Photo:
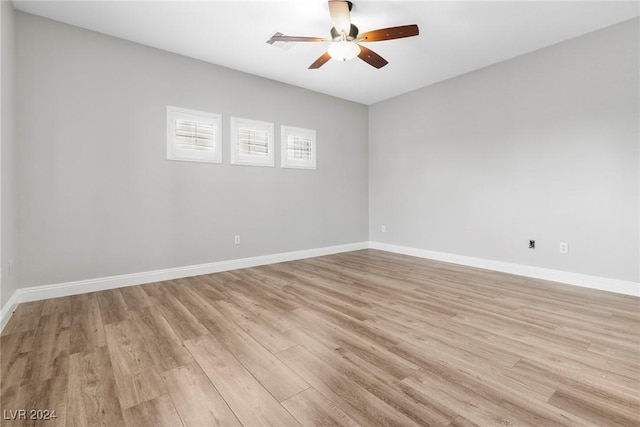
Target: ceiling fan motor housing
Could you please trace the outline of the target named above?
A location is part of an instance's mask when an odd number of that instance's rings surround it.
[[[346,41],[351,41],[356,39],[358,35],[359,31],[357,27],[355,25],[351,24],[349,34],[346,34]],[[331,36],[333,41],[341,41],[342,39],[342,34],[338,32],[335,28],[336,27],[332,27],[330,31]]]

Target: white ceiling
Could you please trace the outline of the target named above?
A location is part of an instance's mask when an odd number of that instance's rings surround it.
[[[421,33],[417,37],[366,44],[390,62],[387,66],[378,70],[356,58],[345,63],[331,61],[318,70],[307,70],[308,66],[329,47],[320,43],[296,43],[287,50],[264,43],[275,30],[290,35],[328,37],[331,24],[326,0],[268,1],[47,1],[13,0],[16,9],[264,77],[365,104],[370,104],[529,52],[638,16],[640,8],[638,1],[621,2],[605,1],[461,2],[355,0],[351,20],[362,32],[385,27],[417,23]]]

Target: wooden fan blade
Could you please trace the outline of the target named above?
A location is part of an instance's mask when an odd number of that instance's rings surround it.
[[[318,58],[315,62],[308,67],[310,69],[317,69],[319,68],[331,59],[331,57],[328,52],[326,52]]]
[[[363,46],[359,46],[361,50],[358,56],[361,59],[376,68],[379,69],[383,67],[389,63],[379,55],[371,50]]]
[[[286,42],[317,42],[332,41],[324,38],[315,37],[293,36],[277,35],[273,35],[266,43],[272,44],[277,41]]]
[[[339,34],[344,33],[348,35],[350,31],[351,26],[349,6],[347,1],[330,0],[328,3],[330,15],[333,23],[334,27]]]
[[[358,36],[358,39],[362,39],[361,41],[371,42],[389,40],[402,38],[415,36],[419,34],[418,26],[414,24],[415,25],[408,25],[375,30],[363,33]]]

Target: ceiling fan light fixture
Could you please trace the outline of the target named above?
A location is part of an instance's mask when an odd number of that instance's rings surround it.
[[[279,42],[333,42],[328,49],[307,68],[316,70],[333,58],[342,62],[358,57],[363,61],[377,69],[387,66],[388,61],[360,43],[391,40],[419,35],[419,30],[416,24],[384,28],[367,32],[360,34],[358,28],[351,23],[350,11],[353,5],[349,0],[329,0],[329,12],[333,25],[330,31],[331,38],[327,39],[316,37],[293,36],[277,35],[280,33],[273,34],[267,43],[272,44]]]
[[[328,51],[329,55],[334,59],[342,61],[346,61],[354,58],[359,55],[361,50],[359,45],[353,42],[349,41],[340,41],[332,43]]]

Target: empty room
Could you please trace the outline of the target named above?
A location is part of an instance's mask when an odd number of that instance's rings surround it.
[[[152,1],[70,1],[0,0],[1,85],[0,418],[1,426],[248,426],[640,426],[640,3],[636,1]]]

